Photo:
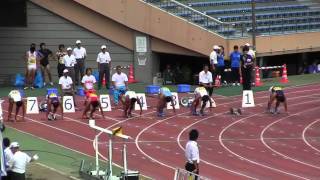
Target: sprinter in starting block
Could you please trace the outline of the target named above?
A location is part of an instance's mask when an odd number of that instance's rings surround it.
[[[194,116],[200,115],[204,115],[204,110],[208,101],[209,101],[210,105],[210,108],[212,108],[212,103],[207,91],[204,86],[199,86],[201,87],[197,87],[194,92],[195,96],[195,98],[193,102],[192,101],[191,109],[192,115],[196,115]],[[202,107],[201,105],[200,113],[196,112],[198,111],[196,110],[198,105],[201,104],[202,101]]]
[[[286,113],[287,111],[287,103],[285,95],[283,89],[280,87],[273,86],[269,88],[270,93],[270,97],[268,103],[268,109],[267,109],[270,113],[277,114],[279,113],[278,106],[279,108],[280,103],[283,103],[285,110]],[[274,101],[275,101],[275,103],[276,101],[274,110],[273,111],[271,107]]]
[[[56,120],[56,114],[58,107],[60,107],[62,119],[63,119],[63,107],[61,101],[59,99],[58,95],[54,92],[50,93],[50,94],[46,96],[47,112],[46,114],[49,121],[54,120]]]
[[[14,104],[16,107],[15,116],[14,121],[15,123],[18,119],[19,120],[17,116],[19,113],[20,108],[22,107],[22,116],[23,114],[22,120],[24,121],[26,107],[25,109],[25,103],[23,101],[22,96],[19,90],[11,90],[8,96],[9,100],[8,117],[8,121],[12,120],[11,119],[11,116]]]
[[[137,103],[140,107],[140,116],[142,113],[142,105],[139,99],[134,91],[127,91],[125,94],[120,96],[120,99],[123,105],[124,116],[128,118],[133,116],[131,112],[135,106],[136,101]]]
[[[105,119],[103,112],[100,101],[99,102],[98,96],[95,91],[88,91],[86,97],[87,95],[87,101],[82,117],[84,119],[94,119],[93,114],[97,109],[98,107],[100,110],[100,112],[104,120],[104,117]],[[87,114],[90,110],[90,115],[88,118]]]
[[[174,101],[172,95],[172,94],[169,88],[165,87],[163,87],[159,89],[159,99],[157,107],[157,109],[158,113],[157,111],[159,117],[163,117],[165,115],[163,109],[164,111],[164,107],[165,108],[167,103],[171,102],[171,106],[172,106],[174,113],[175,111]]]

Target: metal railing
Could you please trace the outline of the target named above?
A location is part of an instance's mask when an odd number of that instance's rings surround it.
[[[233,24],[229,23],[222,22],[217,19],[214,18],[194,9],[186,5],[174,0],[142,0],[145,2],[153,5],[169,13],[183,18],[189,22],[197,25],[203,28],[212,32],[220,35],[224,37],[230,37],[235,35],[236,29],[235,29]]]

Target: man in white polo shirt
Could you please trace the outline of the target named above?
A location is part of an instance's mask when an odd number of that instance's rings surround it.
[[[85,48],[81,46],[81,42],[82,41],[78,40],[76,42],[76,48],[73,49],[73,54],[75,57],[77,62],[75,66],[75,82],[73,82],[77,85],[79,85],[81,80],[84,75],[84,71],[85,67],[84,62],[85,64],[85,59],[87,55],[86,50]],[[79,72],[80,74],[80,80],[79,79]]]
[[[102,45],[101,48],[101,52],[98,54],[97,59],[98,66],[99,72],[99,76],[98,89],[101,89],[101,85],[103,80],[103,77],[105,77],[106,83],[106,88],[109,89],[110,76],[111,58],[109,52],[106,51],[106,45]]]
[[[8,161],[8,165],[12,172],[9,178],[13,180],[25,180],[26,165],[33,161],[38,159],[39,157],[36,155],[35,155],[31,158],[30,156],[25,153],[20,151],[19,146],[20,145],[16,142],[12,142],[14,143],[11,143],[10,147],[13,154],[12,158]]]
[[[213,46],[213,50],[210,54],[209,58],[210,68],[209,68],[213,75],[213,79],[215,79],[215,75],[217,71],[217,67],[218,61],[217,62],[218,53],[217,53],[220,48],[219,46],[215,45]]]
[[[199,74],[199,85],[203,86],[204,87],[205,87],[208,92],[210,97],[212,96],[213,90],[213,83],[212,74],[209,70],[209,69],[208,65],[204,65],[204,69]]]
[[[125,93],[128,88],[128,78],[126,74],[121,72],[121,66],[117,66],[116,68],[116,72],[112,77],[112,81],[114,88],[114,94],[113,92],[114,97],[114,101],[115,105],[118,105],[119,97],[121,95],[125,94]]]
[[[67,49],[67,55],[64,56],[63,59],[65,67],[65,69],[67,69],[69,73],[69,75],[74,83],[75,81],[75,70],[74,68],[77,63],[76,60],[75,56],[72,53],[72,49],[73,48],[69,47]]]
[[[191,172],[195,174],[199,174],[199,161],[200,163],[199,150],[198,145],[196,141],[197,141],[199,134],[199,133],[196,129],[192,129],[189,133],[189,140],[186,145],[185,152],[185,156],[187,161],[185,165],[185,169],[189,172]],[[195,177],[195,180],[199,179],[197,178],[199,177]]]
[[[74,87],[73,82],[70,76],[68,76],[69,71],[67,70],[69,69],[65,69],[63,72],[63,76],[61,78],[60,76],[59,83],[62,94],[62,96],[68,95],[73,96],[75,106],[76,106],[75,95]]]

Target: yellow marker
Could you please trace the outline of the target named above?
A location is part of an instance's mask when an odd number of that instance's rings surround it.
[[[122,135],[123,133],[122,127],[117,127],[113,129],[112,130],[113,135]]]

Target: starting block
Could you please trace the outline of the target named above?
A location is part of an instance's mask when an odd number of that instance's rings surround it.
[[[242,110],[239,108],[230,108],[230,114],[233,115],[237,115],[237,116],[242,114]]]
[[[254,99],[253,95],[253,91],[251,90],[244,90],[243,93],[242,103],[242,107],[255,107]]]

